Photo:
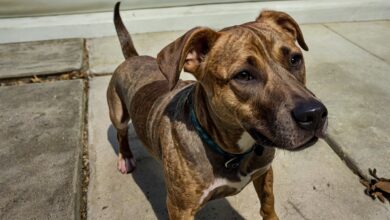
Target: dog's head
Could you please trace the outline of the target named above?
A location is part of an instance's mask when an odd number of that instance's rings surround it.
[[[166,47],[158,54],[157,61],[162,72],[169,81],[171,90],[176,84],[182,69],[193,74],[205,91],[207,99],[215,114],[219,119],[238,124],[250,134],[259,144],[291,150],[301,149],[314,143],[325,132],[327,121],[327,111],[325,107],[305,85],[305,66],[301,49],[308,50],[301,31],[297,23],[287,13],[272,11],[263,11],[256,21],[226,28],[218,32],[208,28],[200,27],[194,28]]]

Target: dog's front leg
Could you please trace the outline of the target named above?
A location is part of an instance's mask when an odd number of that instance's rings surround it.
[[[262,175],[254,179],[253,182],[256,191],[261,203],[261,206],[260,213],[264,220],[277,220],[279,219],[276,214],[274,206],[273,182],[273,174],[272,167],[270,167],[268,171]]]
[[[194,218],[195,212],[194,214],[194,209],[188,208],[184,208],[179,205],[175,204],[168,196],[167,199],[167,208],[170,220],[193,220]]]

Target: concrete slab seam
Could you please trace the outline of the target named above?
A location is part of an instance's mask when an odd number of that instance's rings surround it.
[[[87,77],[83,81],[84,88],[83,91],[83,101],[82,105],[83,107],[82,111],[84,116],[83,121],[82,140],[82,165],[80,175],[81,182],[79,187],[81,192],[79,197],[80,207],[78,211],[79,215],[79,219],[83,220],[87,220],[87,210],[88,208],[87,197],[89,182],[90,173],[89,172],[89,165],[88,142],[88,109],[89,87],[89,55],[88,44],[87,46],[88,41],[83,37],[83,55],[82,66],[80,71],[85,73]]]
[[[388,64],[389,64],[386,60],[379,56],[366,49],[358,44],[354,42],[340,33],[336,31],[336,30],[325,24],[322,24],[323,26],[331,31],[341,37],[345,40],[357,47],[361,49],[372,56],[373,56],[378,59]]]
[[[112,73],[98,73],[100,74],[93,73],[88,74],[92,77],[108,76],[110,76],[114,74]]]
[[[77,163],[75,167],[74,178],[74,192],[75,196],[74,197],[75,202],[74,200],[75,208],[74,206],[75,214],[74,219],[79,220],[80,216],[81,200],[80,201],[82,190],[81,191],[82,182],[82,178],[80,174],[82,170],[83,148],[83,132],[85,128],[84,121],[85,117],[85,109],[84,104],[86,99],[84,90],[85,90],[84,84],[83,80],[81,80],[82,88],[83,88],[82,92],[81,105],[79,106],[81,114],[79,119],[80,123],[80,130],[81,134],[79,137],[79,146],[77,146],[76,159]]]
[[[88,106],[89,84],[89,79],[85,79],[87,80],[83,80],[84,87],[83,94],[83,101],[82,105],[83,107],[83,111],[84,119],[83,117],[82,143],[82,157],[81,161],[82,161],[81,173],[80,177],[81,181],[80,185],[81,193],[79,197],[78,196],[80,203],[79,215],[79,219],[83,220],[87,219],[87,210],[88,206],[87,201],[87,197],[90,173],[89,172],[89,165],[88,142]]]
[[[83,71],[87,73],[88,75],[89,71],[89,52],[87,46],[87,41],[84,37],[83,39],[83,47],[82,64],[80,71]]]

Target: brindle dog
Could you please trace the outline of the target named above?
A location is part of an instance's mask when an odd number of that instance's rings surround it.
[[[305,86],[305,67],[302,53],[296,42],[304,51],[308,49],[298,24],[286,13],[274,11],[263,11],[255,21],[217,31],[204,27],[195,27],[160,51],[156,59],[148,56],[139,56],[119,15],[119,4],[115,6],[114,19],[115,25],[123,53],[126,59],[115,71],[110,82],[107,93],[111,121],[117,130],[117,136],[120,146],[118,168],[122,173],[132,172],[135,167],[135,161],[128,142],[128,123],[130,118],[139,138],[152,155],[162,162],[167,190],[167,206],[170,219],[193,219],[195,215],[207,201],[236,194],[252,180],[261,203],[260,213],[264,219],[278,219],[274,207],[272,162],[276,148],[294,151],[310,146],[323,136],[327,125],[327,109]],[[182,68],[195,76],[196,81],[182,81],[178,79]]]

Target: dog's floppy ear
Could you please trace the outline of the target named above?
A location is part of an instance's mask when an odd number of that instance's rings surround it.
[[[305,42],[304,39],[303,35],[297,23],[292,17],[287,14],[283,12],[275,11],[262,11],[261,13],[256,20],[256,22],[261,22],[266,23],[274,28],[281,30],[284,32],[286,32],[297,41],[301,48],[307,51],[308,51],[308,47]]]
[[[184,66],[185,71],[192,73],[197,79],[201,78],[197,70],[201,63],[217,39],[219,34],[213,30],[209,28],[201,27],[197,27],[192,29],[179,38],[162,49],[157,56],[157,62],[161,71],[169,82],[169,89],[172,90],[178,82],[181,70]]]

